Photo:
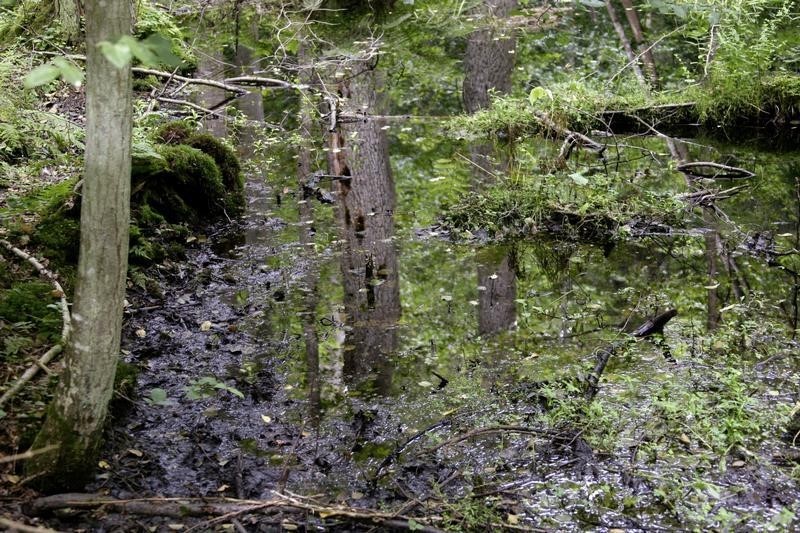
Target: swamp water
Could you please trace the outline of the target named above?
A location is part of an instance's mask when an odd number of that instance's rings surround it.
[[[792,276],[746,250],[747,236],[737,235],[741,247],[732,251],[747,297],[741,301],[723,263],[710,280],[703,221],[680,232],[628,240],[611,247],[552,240],[511,240],[499,246],[437,233],[435,223],[443,206],[472,191],[474,174],[467,146],[440,138],[436,124],[408,122],[381,129],[389,143],[392,174],[386,182],[358,197],[357,175],[347,189],[366,216],[343,228],[326,192],[338,186],[324,177],[305,200],[298,191],[294,157],[249,151],[248,212],[242,221],[196,238],[186,263],[164,271],[164,301],[142,297],[127,316],[125,346],[129,361],[140,367],[137,397],[127,415],[116,421],[104,459],[110,467],[94,487],[120,497],[145,494],[267,498],[276,490],[315,496],[321,501],[368,507],[408,505],[403,513],[439,517],[437,525],[457,530],[629,528],[786,528],[799,514],[798,474],[781,428],[798,396],[797,345],[788,338],[785,316],[792,317]],[[690,144],[698,160],[734,153],[738,165],[757,172],[746,193],[720,204],[738,227],[777,235],[784,250],[794,246],[800,201],[795,192],[800,156]],[[637,185],[670,193],[686,191],[682,175],[668,170],[668,156],[652,150],[652,140],[631,140],[645,156],[626,162]],[[599,395],[586,407],[579,382],[594,368],[596,349],[623,340],[601,379]],[[624,341],[646,317],[669,308],[678,308],[678,317],[667,325],[663,340]],[[706,333],[710,305],[721,322],[715,334]]]

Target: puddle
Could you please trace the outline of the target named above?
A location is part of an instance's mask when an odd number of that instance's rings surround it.
[[[709,281],[703,236],[657,236],[606,247],[542,240],[492,246],[453,242],[435,235],[419,238],[420,229],[432,226],[442,207],[473,188],[466,146],[449,141],[433,142],[435,126],[412,123],[385,135],[392,169],[362,191],[354,178],[338,210],[297,193],[294,162],[250,174],[247,185],[250,208],[244,219],[216,232],[189,253],[188,265],[168,275],[161,307],[128,316],[124,346],[140,369],[138,399],[113,431],[105,456],[112,467],[95,486],[122,497],[138,494],[207,495],[265,498],[280,489],[366,506],[412,499],[489,500],[504,513],[519,516],[527,526],[572,529],[589,527],[672,528],[715,521],[720,508],[739,517],[736,527],[747,527],[794,505],[800,493],[788,470],[745,455],[728,459],[738,467],[711,463],[710,444],[691,434],[666,435],[648,423],[676,406],[668,401],[679,385],[692,384],[677,402],[700,398],[708,391],[739,383],[720,352],[720,367],[709,374],[709,353],[724,348],[705,336],[710,291],[719,289],[715,313],[740,326],[741,343],[751,343],[740,369],[755,382],[773,382],[750,393],[763,405],[790,405],[796,398],[797,360],[766,349],[769,341],[790,351],[794,345],[775,341],[786,331],[764,331],[752,306],[740,305],[726,276]],[[600,454],[574,428],[558,427],[538,433],[521,429],[541,427],[549,384],[584,376],[594,367],[596,349],[620,339],[653,313],[677,307],[679,318],[667,325],[664,342],[631,342],[611,360],[601,383],[593,421],[609,431]],[[750,196],[731,199],[725,208],[747,230],[793,235],[797,200],[791,194],[800,156],[742,151],[736,161],[759,174]],[[762,318],[790,315],[791,277],[745,250],[733,250],[751,301],[757,301]],[[681,191],[682,179],[657,161],[636,167],[645,187]],[[780,443],[777,435],[752,452],[763,458],[779,456]],[[458,442],[452,439],[481,427],[499,428]],[[699,157],[728,151],[701,146],[692,148]],[[688,452],[684,457],[658,455],[677,448]],[[775,364],[757,366],[771,356]],[[598,427],[585,428],[597,438]]]

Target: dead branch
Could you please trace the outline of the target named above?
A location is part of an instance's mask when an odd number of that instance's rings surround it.
[[[442,448],[479,436],[497,433],[515,433],[539,435],[543,435],[551,437],[558,436],[559,434],[550,430],[521,426],[508,426],[503,425],[480,428],[472,430],[457,436],[424,451],[423,454],[430,454],[434,453]]]
[[[55,449],[58,448],[58,445],[50,445],[43,448],[34,450],[29,450],[25,452],[18,454],[7,456],[0,457],[0,464],[13,463],[20,461],[29,459],[41,454],[46,453]]]
[[[578,145],[596,152],[602,157],[606,149],[606,146],[598,143],[586,135],[570,130],[557,124],[546,114],[538,111],[535,115],[536,119],[544,126],[565,139],[559,155],[559,160],[565,162],[569,157],[574,146]]]
[[[424,524],[424,519],[418,519],[381,511],[366,509],[358,509],[339,505],[331,506],[320,505],[306,498],[277,494],[270,500],[243,500],[228,498],[143,498],[123,500],[95,494],[71,493],[44,497],[31,501],[29,511],[35,515],[45,515],[61,509],[90,510],[100,508],[108,511],[149,516],[162,516],[172,518],[217,516],[210,522],[216,522],[218,517],[228,520],[240,515],[279,511],[311,514],[321,519],[331,518],[376,526],[428,533],[442,533],[441,529]]]
[[[0,398],[0,406],[2,406],[21,390],[24,385],[29,381],[56,356],[62,352],[71,332],[71,318],[64,290],[58,281],[55,273],[49,270],[38,260],[26,252],[14,246],[6,240],[0,238],[0,243],[8,250],[18,257],[30,263],[38,271],[40,275],[48,279],[55,288],[55,293],[59,296],[62,316],[62,332],[60,341],[50,349],[25,371],[22,375]]]
[[[58,531],[52,529],[32,526],[6,518],[0,516],[0,526],[4,526],[9,531],[27,533],[58,533]]]
[[[155,100],[165,103],[169,103],[186,107],[190,108],[205,114],[218,117],[224,116],[218,111],[211,110],[189,101],[176,99],[165,97],[160,96],[155,98]]]
[[[712,162],[688,162],[680,164],[675,169],[687,175],[687,177],[698,179],[744,179],[754,177],[756,174],[745,169],[728,165]],[[715,169],[710,173],[703,173],[702,169]]]
[[[721,191],[712,191],[705,189],[679,195],[678,197],[682,200],[693,206],[700,206],[709,207],[717,201],[727,199],[732,197],[748,187],[747,185],[741,185]]]

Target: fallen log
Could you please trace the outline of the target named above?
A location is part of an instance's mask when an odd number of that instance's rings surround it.
[[[82,511],[100,509],[107,512],[174,518],[199,517],[212,517],[210,521],[199,528],[245,515],[273,512],[298,513],[304,515],[310,514],[322,520],[333,519],[365,524],[375,527],[434,533],[443,533],[442,529],[425,524],[425,518],[413,518],[397,514],[368,509],[321,505],[306,498],[281,494],[276,494],[274,498],[266,500],[245,500],[229,498],[164,498],[160,497],[127,499],[119,499],[103,495],[83,493],[65,493],[39,498],[31,501],[26,510],[30,515],[40,516],[67,509]]]

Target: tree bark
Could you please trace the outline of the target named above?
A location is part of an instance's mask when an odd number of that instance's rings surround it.
[[[657,72],[655,61],[652,52],[645,39],[640,20],[637,12],[633,4],[632,0],[621,0],[625,13],[646,72],[648,80],[653,88],[657,87],[658,83]]]
[[[511,88],[511,74],[515,61],[516,38],[500,33],[498,29],[487,28],[473,32],[468,38],[464,63],[465,67],[465,78],[463,86],[463,96],[465,107],[468,113],[474,113],[489,106],[491,90],[501,94],[507,94]],[[517,4],[517,0],[486,0],[480,11],[490,19],[508,17]]]
[[[393,375],[390,357],[398,347],[397,323],[401,314],[397,252],[395,245],[393,216],[396,202],[393,178],[390,167],[387,135],[381,120],[363,120],[341,125],[333,140],[331,174],[349,177],[338,181],[338,219],[343,242],[341,267],[344,284],[344,302],[347,325],[351,328],[346,332],[343,376],[353,387],[370,388],[379,394],[389,393]],[[385,99],[380,72],[367,65],[354,66],[352,78],[340,84],[340,92],[349,107],[367,114],[379,114],[384,111]]]
[[[466,109],[470,114],[489,106],[491,91],[506,95],[511,89],[515,57],[516,39],[512,36],[498,35],[495,29],[481,29],[472,33],[468,40],[465,58],[465,80],[463,86],[463,96]],[[497,333],[512,327],[516,320],[516,280],[512,256],[505,250],[486,250],[476,256],[478,267],[478,332],[482,335]],[[473,163],[474,187],[479,190],[486,182],[494,181],[496,175],[507,173],[508,161],[495,161],[496,147],[486,144],[477,144],[470,147],[470,158]],[[516,0],[486,0],[479,12],[487,15],[487,19],[508,17],[517,4]]]
[[[67,42],[71,43],[78,41],[80,34],[80,23],[82,8],[80,0],[56,0],[54,1],[56,15],[61,25],[62,31]]]
[[[114,42],[131,32],[131,6],[127,0],[87,0],[85,4],[87,58],[86,113],[87,119],[80,249],[75,298],[72,319],[73,332],[66,351],[66,365],[45,422],[32,447],[37,450],[56,443],[59,449],[38,456],[28,463],[28,474],[37,476],[36,481],[48,491],[80,487],[90,479],[95,466],[108,405],[112,392],[119,349],[128,252],[132,116],[131,65],[118,70],[102,54],[97,45],[101,40]]]

